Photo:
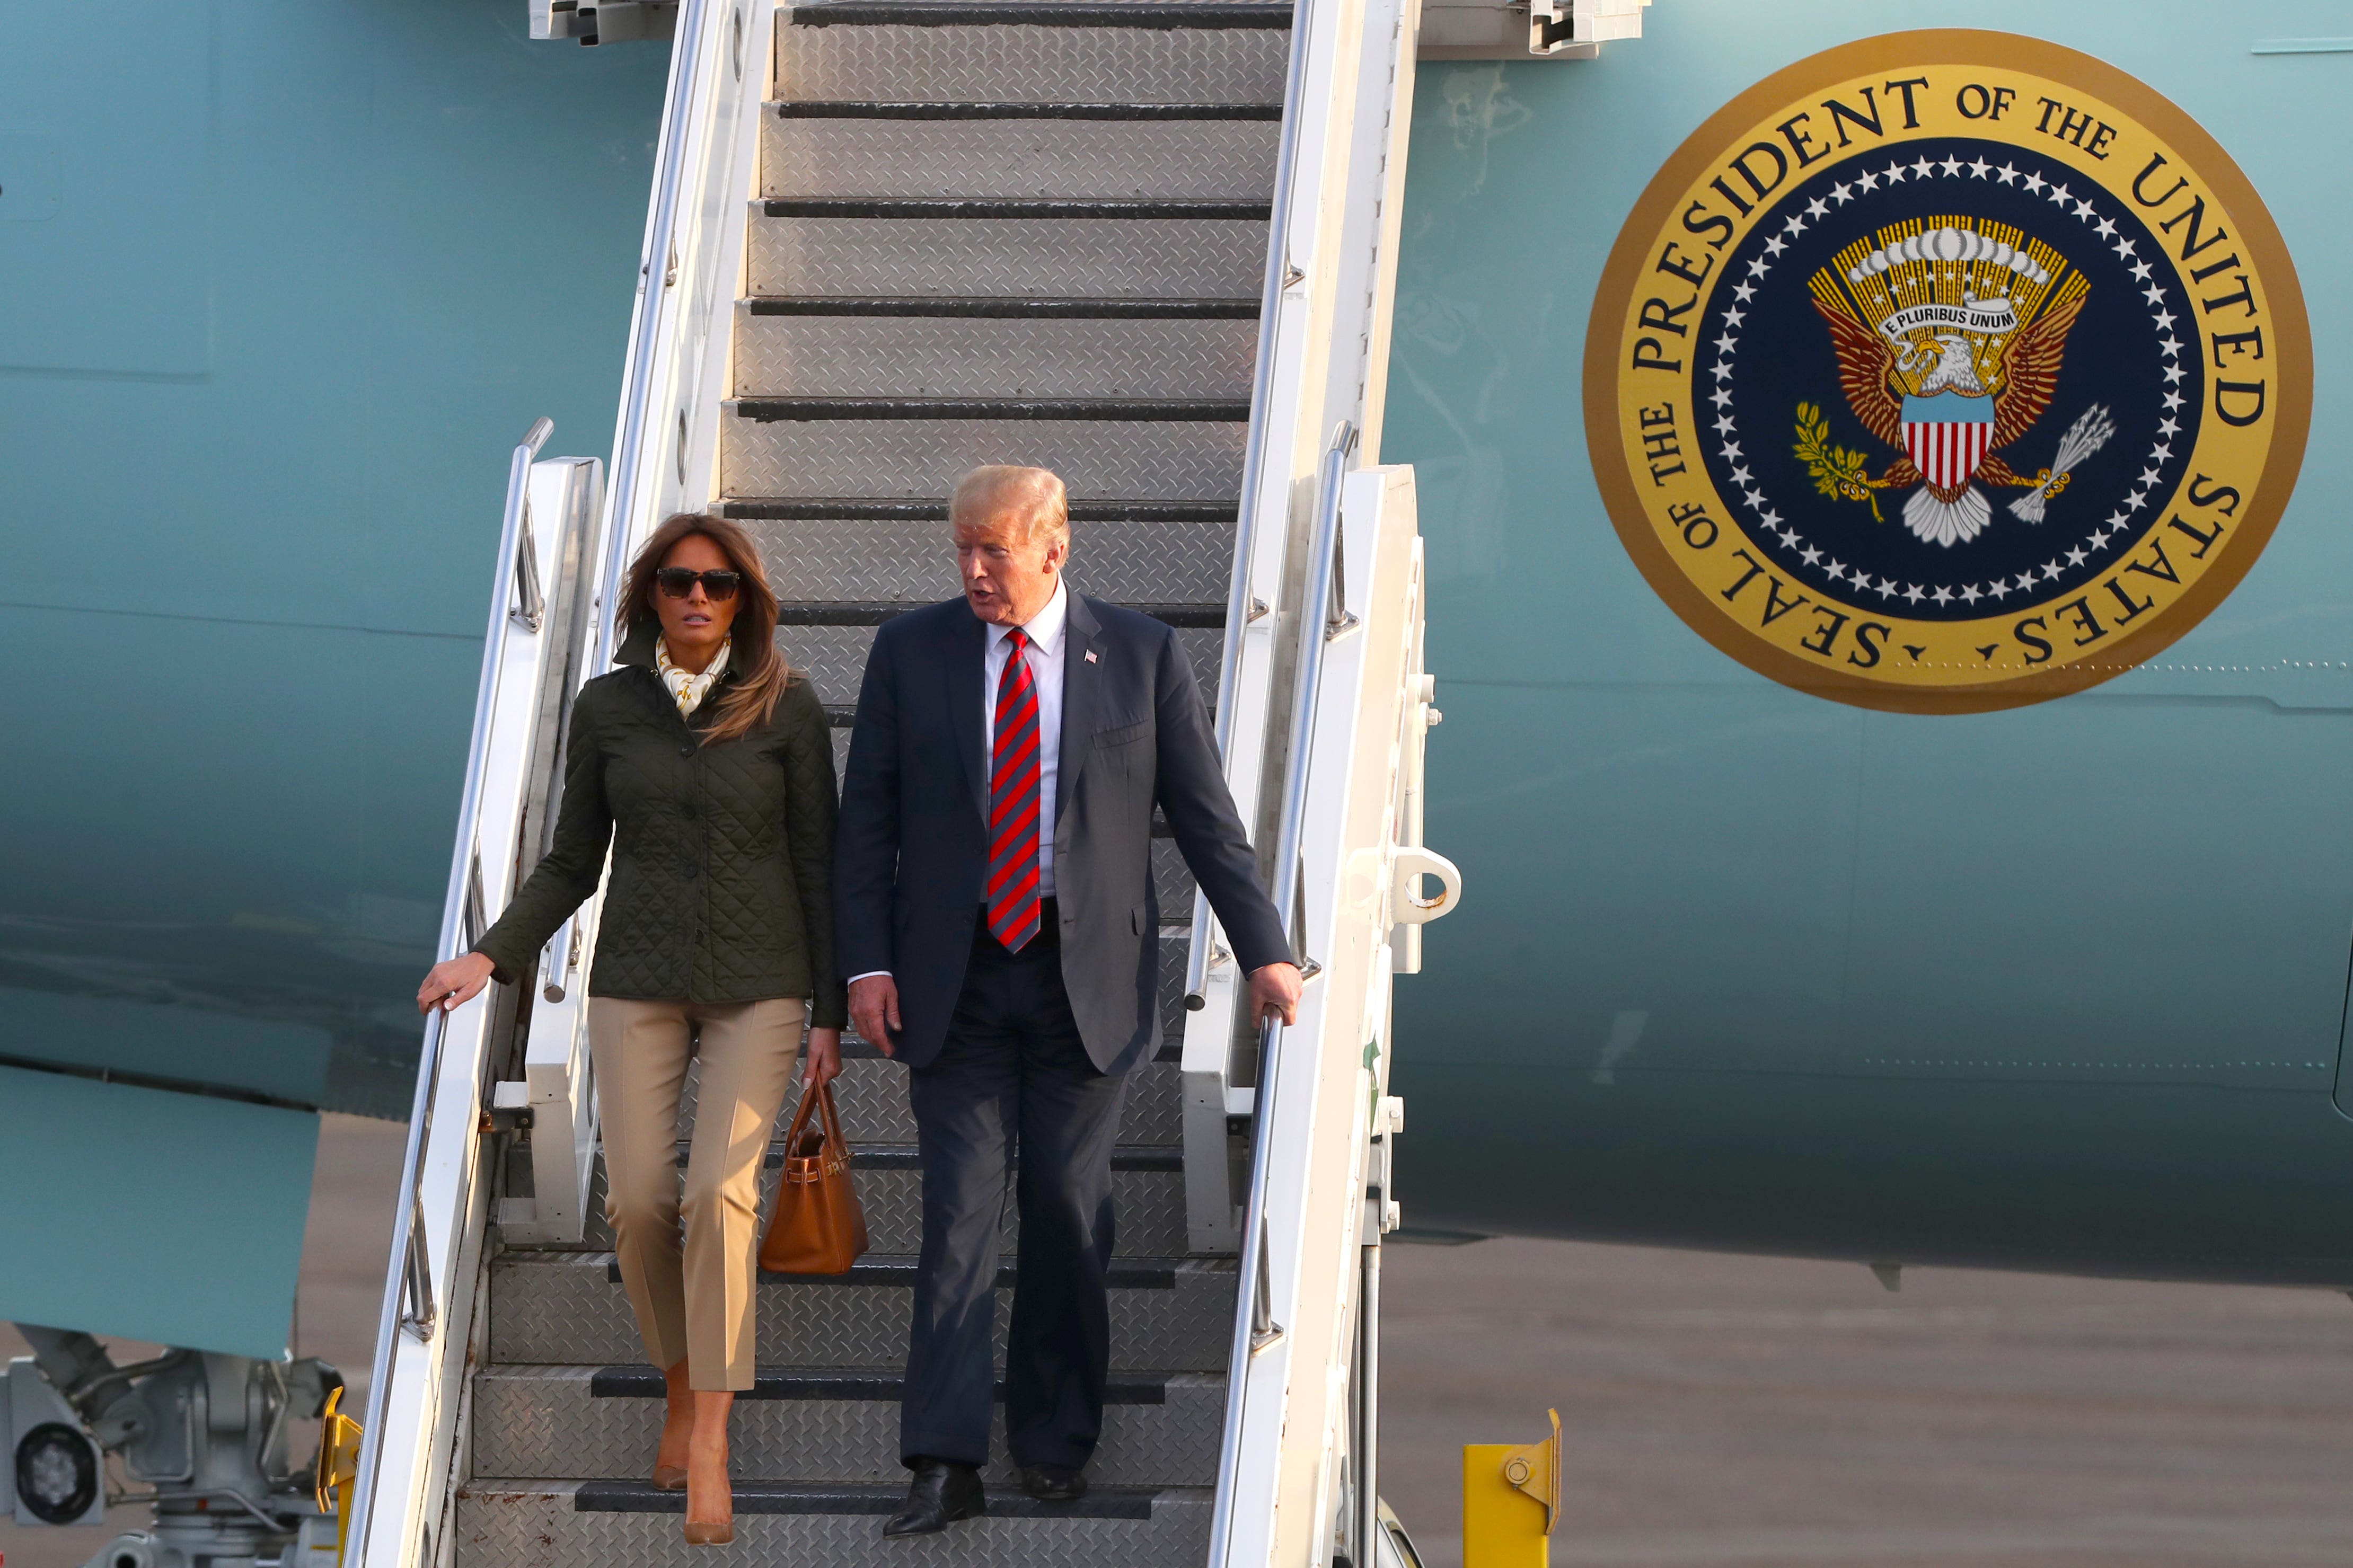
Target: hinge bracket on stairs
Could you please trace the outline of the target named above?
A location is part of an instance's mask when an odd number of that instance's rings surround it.
[[[1250,1353],[1254,1356],[1280,1342],[1285,1336],[1286,1331],[1271,1320],[1271,1287],[1266,1252],[1261,1248],[1259,1254],[1253,1290],[1252,1330],[1250,1341]]]

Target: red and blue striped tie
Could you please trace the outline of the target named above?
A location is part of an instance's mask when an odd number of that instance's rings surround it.
[[[986,904],[987,926],[992,935],[1008,951],[1018,951],[1038,933],[1041,921],[1039,882],[1041,759],[1039,702],[1034,678],[1023,654],[1029,639],[1017,627],[1008,634],[1008,657],[997,698],[991,775],[991,824]]]

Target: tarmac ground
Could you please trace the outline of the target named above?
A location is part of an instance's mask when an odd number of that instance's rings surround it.
[[[1460,1568],[1460,1464],[1464,1443],[1534,1441],[1551,1405],[1563,1415],[1565,1505],[1550,1561],[1565,1568],[2279,1568],[2353,1561],[2353,1307],[2334,1292],[2118,1282],[1947,1270],[1907,1271],[1894,1295],[1858,1266],[1501,1238],[1458,1247],[1394,1246],[1385,1253],[1382,1488],[1432,1568]],[[394,1124],[329,1116],[323,1125],[299,1306],[299,1351],[335,1361],[363,1393],[403,1131]],[[0,1520],[0,1568],[75,1568],[102,1545],[111,1531],[21,1529]],[[113,1509],[110,1530],[139,1528],[143,1508]],[[0,1357],[24,1351],[0,1328]]]

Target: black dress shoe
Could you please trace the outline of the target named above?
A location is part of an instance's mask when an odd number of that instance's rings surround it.
[[[953,1522],[983,1515],[986,1511],[986,1498],[976,1466],[926,1458],[912,1460],[913,1479],[902,1509],[886,1522],[881,1532],[886,1539],[937,1533]]]
[[[1049,1502],[1067,1502],[1075,1500],[1086,1493],[1088,1484],[1082,1470],[1073,1468],[1048,1465],[1023,1465],[1018,1471],[1022,1489],[1031,1498]]]

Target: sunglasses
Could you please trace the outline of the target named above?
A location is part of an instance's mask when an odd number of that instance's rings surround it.
[[[735,595],[742,582],[742,574],[733,570],[714,570],[699,573],[684,568],[664,567],[655,573],[655,580],[661,592],[670,598],[689,598],[699,581],[710,600],[716,602],[730,600]]]

